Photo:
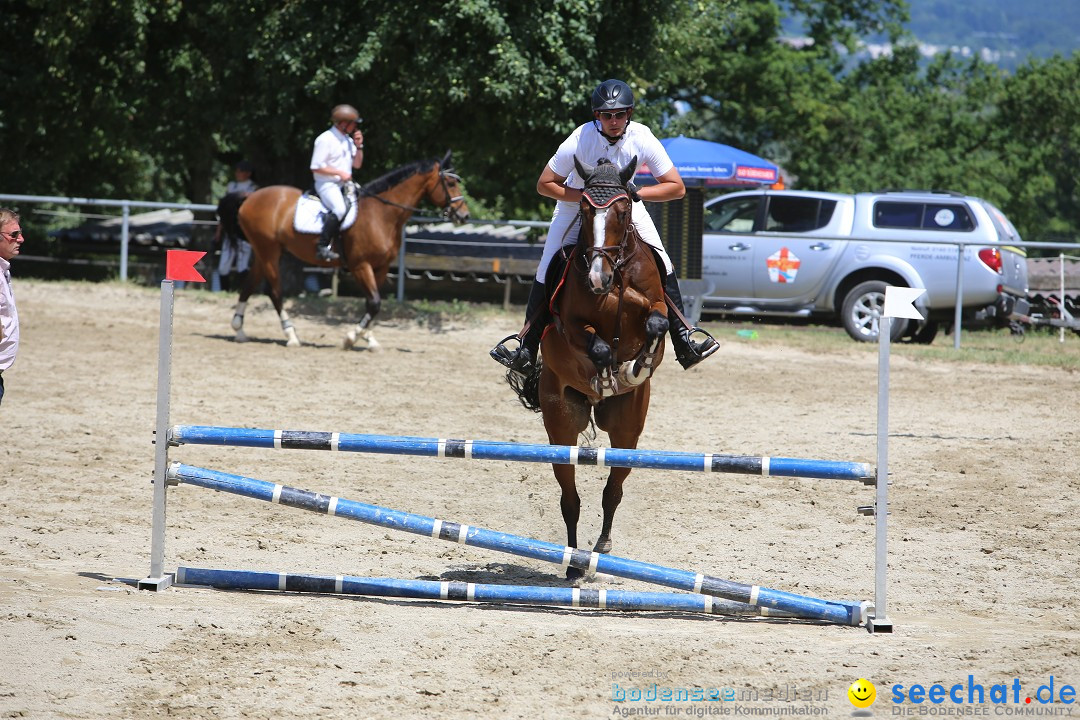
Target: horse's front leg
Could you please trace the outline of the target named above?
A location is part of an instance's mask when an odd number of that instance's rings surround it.
[[[595,409],[597,427],[607,432],[612,446],[616,448],[635,449],[643,429],[648,410],[651,391],[650,385],[646,382],[640,387],[604,402]],[[623,484],[631,472],[630,468],[612,467],[603,492],[603,517],[601,533],[594,547],[594,552],[607,553],[612,549],[612,531],[614,515],[623,497]]]
[[[586,340],[585,345],[586,355],[595,366],[596,372],[592,379],[591,384],[593,391],[602,397],[609,397],[615,395],[618,391],[617,380],[610,371],[616,360],[613,350],[609,344],[597,335],[593,326],[587,324],[584,328]]]
[[[576,489],[575,472],[575,465],[553,465],[553,471],[561,490],[560,507],[567,534],[567,545],[572,548],[577,548],[577,527],[580,511],[580,497]],[[585,574],[580,568],[568,567],[566,571],[566,578],[572,581],[580,580]]]
[[[343,341],[343,348],[347,350],[353,348],[358,338],[365,341],[369,350],[377,350],[380,346],[373,335],[371,326],[375,317],[381,309],[381,296],[370,264],[365,263],[354,269],[353,274],[364,290],[366,302],[365,307],[365,313],[358,323],[348,331]]]
[[[646,338],[641,350],[634,359],[624,362],[619,368],[618,379],[623,385],[638,386],[652,375],[658,361],[657,356],[666,336],[669,326],[669,322],[666,315],[654,309],[648,317],[645,323]]]
[[[623,483],[630,472],[630,468],[616,468],[611,469],[604,489],[602,502],[603,512],[603,517],[601,533],[594,546],[593,551],[600,553],[609,553],[612,548],[611,532],[615,512],[623,497]]]

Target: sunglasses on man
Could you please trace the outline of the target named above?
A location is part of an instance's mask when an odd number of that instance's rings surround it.
[[[9,233],[7,232],[0,231],[0,235],[4,235],[8,236],[11,240],[15,241],[19,240],[22,234],[22,230],[17,230]]]
[[[621,119],[627,116],[630,110],[621,110],[617,111],[598,111],[599,118],[606,120],[617,119]]]

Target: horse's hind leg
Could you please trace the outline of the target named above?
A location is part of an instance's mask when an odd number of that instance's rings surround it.
[[[257,260],[251,267],[242,286],[231,323],[231,326],[235,332],[235,342],[241,343],[246,342],[248,338],[243,330],[244,317],[248,300],[263,280],[263,273],[260,264]]]
[[[600,536],[594,546],[593,551],[601,553],[610,553],[612,546],[611,533],[615,511],[619,505],[623,496],[623,483],[630,472],[630,468],[612,468],[610,472],[604,489],[602,505],[603,509],[603,522]]]
[[[369,263],[363,263],[353,269],[353,274],[364,290],[366,301],[365,314],[357,324],[348,331],[343,341],[343,348],[347,350],[355,346],[358,337],[366,342],[369,350],[377,350],[381,345],[375,340],[371,327],[372,322],[381,309],[381,297],[373,270]]]
[[[286,337],[286,347],[298,347],[301,345],[290,317],[284,309],[279,277],[275,274],[274,278],[270,281],[270,297],[279,317],[282,329]]]

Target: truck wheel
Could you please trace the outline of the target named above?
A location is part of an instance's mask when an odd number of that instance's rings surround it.
[[[878,320],[884,307],[885,290],[889,283],[874,280],[861,283],[854,288],[846,295],[842,304],[840,318],[845,330],[854,340],[862,342],[876,342],[878,338]],[[891,342],[898,342],[907,332],[908,320],[903,318],[892,318]]]
[[[931,344],[935,338],[939,329],[939,323],[935,320],[927,320],[923,321],[909,322],[909,334],[913,343],[918,344]]]

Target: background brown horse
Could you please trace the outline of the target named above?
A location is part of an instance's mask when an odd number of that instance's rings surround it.
[[[352,274],[363,290],[366,300],[365,316],[345,335],[344,348],[351,349],[359,335],[372,348],[379,347],[369,327],[381,308],[380,288],[385,281],[390,265],[398,255],[404,225],[423,198],[444,210],[444,216],[459,224],[468,220],[469,210],[459,187],[460,179],[452,170],[449,151],[442,160],[420,161],[398,168],[361,188],[357,217],[354,224],[341,232],[341,260],[331,262],[316,259],[318,234],[298,233],[293,226],[294,214],[301,190],[287,186],[270,186],[253,192],[239,209],[239,223],[254,253],[254,260],[246,284],[240,293],[232,323],[238,342],[246,341],[242,323],[247,301],[264,278],[268,281],[270,298],[278,314],[289,346],[299,346],[300,342],[282,302],[279,266],[282,251],[287,251],[302,261],[311,265],[343,267]]]
[[[631,221],[631,200],[626,186],[636,167],[636,158],[620,169],[605,161],[593,169],[577,161],[579,175],[586,179],[578,241],[552,309],[558,317],[542,336],[541,360],[533,377],[515,387],[527,408],[539,409],[551,444],[574,445],[592,421],[608,434],[612,448],[636,448],[648,412],[651,374],[662,360],[668,323],[662,280],[652,251],[639,237]],[[569,545],[576,548],[580,501],[575,485],[575,466],[554,464],[553,471],[561,489],[561,506]],[[631,469],[611,468],[603,495],[603,526],[594,551],[610,552],[613,516],[622,498],[622,486]],[[569,567],[567,578],[581,578],[582,571]]]

